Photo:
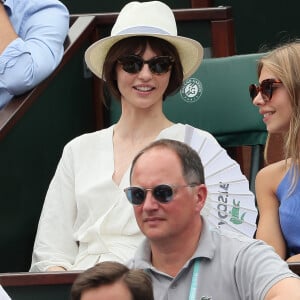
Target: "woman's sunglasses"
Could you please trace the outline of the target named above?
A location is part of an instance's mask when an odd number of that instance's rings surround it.
[[[273,85],[275,84],[279,84],[283,83],[279,80],[273,79],[266,79],[262,81],[260,85],[251,84],[249,87],[249,93],[253,103],[255,97],[257,96],[259,92],[261,92],[262,97],[265,102],[270,101],[272,97],[274,89],[277,87]]]
[[[155,74],[160,74],[167,73],[170,69],[173,63],[174,63],[174,59],[170,56],[158,56],[154,57],[151,59],[146,61],[142,59],[143,58],[137,55],[128,55],[130,56],[125,56],[118,59],[118,64],[119,62],[122,66],[123,70],[131,74],[135,74],[139,72],[140,72],[144,65],[144,64],[148,64],[149,67],[151,72]]]
[[[177,189],[187,187],[193,187],[197,185],[199,185],[195,183],[190,184],[178,186],[165,184],[158,185],[152,188],[144,188],[136,186],[129,187],[124,189],[127,198],[131,204],[136,205],[140,205],[145,201],[147,193],[147,191],[151,191],[153,196],[158,202],[163,203],[167,203],[171,201]]]

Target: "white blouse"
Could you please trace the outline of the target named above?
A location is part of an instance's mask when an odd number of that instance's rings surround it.
[[[110,127],[96,132],[83,135],[74,139],[65,146],[62,157],[49,187],[40,219],[33,252],[32,263],[30,270],[35,272],[44,271],[51,266],[61,266],[69,270],[84,270],[102,261],[113,260],[123,263],[132,258],[143,237],[136,223],[132,206],[127,200],[123,189],[129,186],[129,168],[124,175],[118,187],[112,179],[114,169],[113,146],[113,126]],[[176,124],[163,130],[156,139],[167,138],[184,141],[186,125]],[[208,132],[197,129],[200,134],[216,142],[214,138]]]

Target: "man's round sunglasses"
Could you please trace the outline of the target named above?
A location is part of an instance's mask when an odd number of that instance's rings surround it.
[[[258,85],[252,84],[249,86],[249,90],[250,96],[253,102],[255,97],[257,96],[260,91],[262,96],[262,97],[265,102],[270,101],[272,97],[274,89],[277,87],[273,85],[275,84],[279,84],[283,83],[279,80],[275,79],[265,79]]]
[[[171,201],[177,189],[182,188],[189,187],[193,187],[198,185],[200,184],[194,183],[186,185],[172,185],[164,184],[158,185],[152,188],[145,188],[136,186],[132,186],[124,189],[127,198],[131,204],[136,205],[140,205],[145,201],[146,197],[148,191],[151,191],[153,196],[158,202],[163,203],[167,203]]]
[[[127,55],[129,56],[120,57],[118,60],[118,64],[119,62],[122,66],[123,70],[131,74],[135,74],[139,72],[140,72],[144,65],[144,64],[148,64],[149,67],[151,72],[155,74],[160,74],[167,73],[170,69],[173,63],[174,63],[174,59],[170,56],[158,56],[152,58],[152,59],[145,61],[141,56],[135,55]]]

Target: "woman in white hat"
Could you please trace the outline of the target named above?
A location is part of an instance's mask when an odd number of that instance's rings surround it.
[[[110,92],[120,100],[122,112],[117,123],[108,128],[78,137],[66,145],[55,175],[49,187],[40,221],[34,248],[31,271],[86,269],[101,261],[112,260],[123,263],[133,256],[136,248],[143,237],[136,223],[131,205],[126,200],[123,189],[129,185],[129,172],[131,161],[137,152],[155,139],[168,138],[184,141],[186,125],[176,124],[166,118],[162,110],[163,99],[179,90],[184,79],[191,75],[197,68],[202,60],[203,48],[197,41],[183,37],[177,36],[176,22],[172,10],[162,2],[151,1],[149,2],[130,2],[122,9],[109,37],[102,39],[90,46],[86,52],[85,58],[88,66],[94,74],[105,80]],[[199,130],[199,134],[204,135],[217,144],[215,140],[209,133]]]

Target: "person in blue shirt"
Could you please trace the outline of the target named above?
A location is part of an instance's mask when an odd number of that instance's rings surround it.
[[[258,77],[259,85],[251,84],[249,90],[253,103],[258,108],[267,129],[269,135],[278,134],[283,136],[284,159],[267,165],[257,173],[255,186],[259,215],[259,219],[256,238],[263,240],[272,246],[281,257],[289,262],[295,262],[300,261],[300,175],[300,121],[299,117],[300,111],[300,42],[296,40],[278,46],[264,55],[258,62]],[[269,143],[267,142],[265,152],[266,160],[268,157]]]
[[[64,49],[63,45],[69,29],[69,14],[68,10],[62,3],[57,0],[21,0],[0,0],[0,109],[12,99],[15,95],[19,95],[31,89],[51,74],[60,62],[62,58]]]

